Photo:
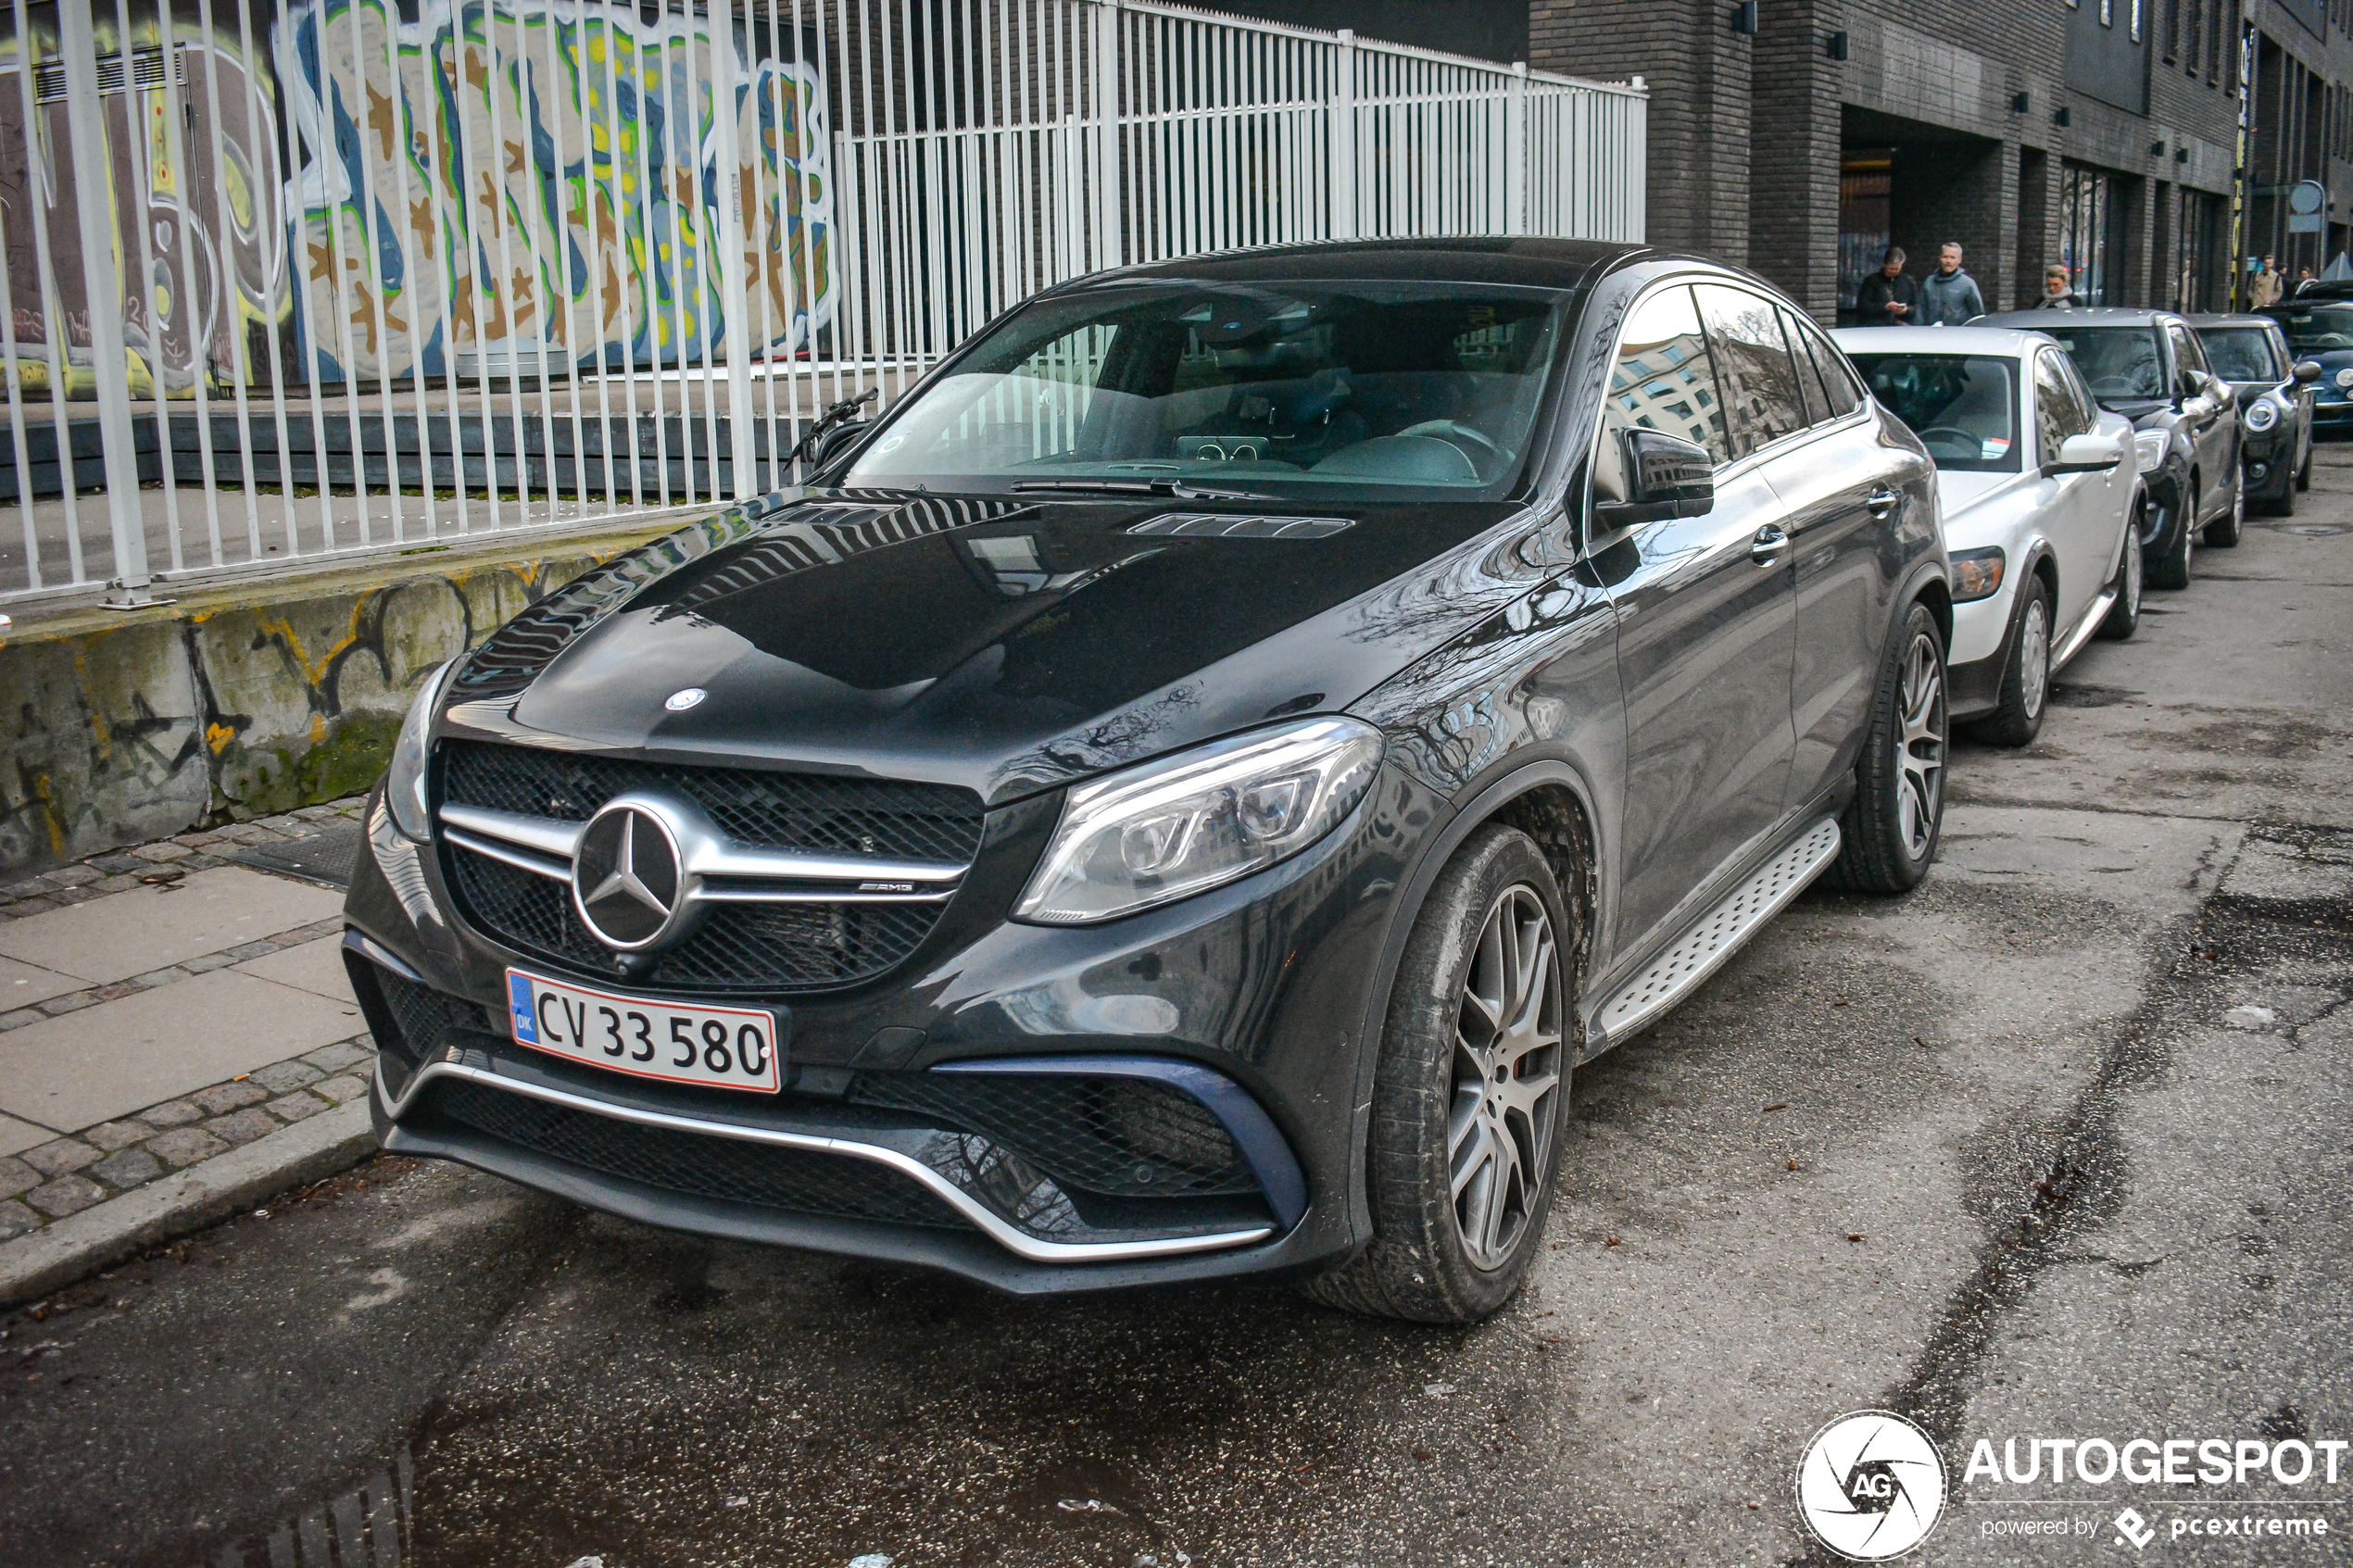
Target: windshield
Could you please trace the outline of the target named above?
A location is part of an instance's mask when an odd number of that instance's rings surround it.
[[[2292,348],[2300,352],[2353,348],[2353,304],[2341,306],[2315,307],[2308,310],[2301,307],[2282,313],[2279,317]]]
[[[1976,356],[1865,355],[1852,356],[1875,398],[1915,433],[1941,470],[2018,472],[2020,459],[2017,425],[2016,361]]]
[[[2104,403],[2116,400],[2162,400],[2168,395],[2157,329],[2146,327],[2125,327],[2070,329],[2059,326],[2043,326],[2038,320],[2037,327],[2050,334],[2067,350],[2095,396]]]
[[[1013,315],[950,374],[896,414],[842,482],[849,487],[1000,491],[1027,483],[1136,485],[1166,481],[1213,488],[1335,496],[1398,490],[1467,499],[1501,495],[1518,473],[1570,296],[1548,290],[1423,282],[1287,282],[1282,284],[1114,287],[1042,302]]]
[[[2284,375],[2274,364],[2270,334],[2261,328],[2238,327],[2204,329],[2198,333],[2213,371],[2225,380],[2235,383],[2277,382]]]

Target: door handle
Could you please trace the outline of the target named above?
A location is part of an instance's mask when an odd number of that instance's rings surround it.
[[[1768,524],[1759,530],[1752,542],[1750,553],[1753,559],[1760,566],[1768,567],[1778,564],[1790,548],[1792,542],[1790,535],[1778,526]]]
[[[1875,518],[1884,518],[1902,501],[1902,495],[1896,491],[1882,486],[1872,491],[1866,498],[1866,507]]]

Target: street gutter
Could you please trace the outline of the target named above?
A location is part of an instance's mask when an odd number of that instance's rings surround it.
[[[36,1299],[161,1242],[196,1231],[283,1192],[342,1172],[372,1156],[378,1148],[366,1097],[362,1097],[0,1245],[0,1309]]]

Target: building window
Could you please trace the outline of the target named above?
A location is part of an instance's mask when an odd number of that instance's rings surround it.
[[[2144,36],[2144,6],[2146,0],[2130,0],[2129,22],[2130,39],[2135,44],[2142,43]]]
[[[2100,0],[2098,19],[2102,27],[2113,27],[2113,19],[2114,0]]]
[[[2085,305],[2099,306],[2120,303],[2122,226],[2112,212],[2115,194],[2113,178],[2105,171],[2070,163],[2063,165],[2058,262],[2068,270],[2071,288]]]

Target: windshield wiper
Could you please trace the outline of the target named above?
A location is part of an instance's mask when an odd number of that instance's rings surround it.
[[[1058,492],[1063,493],[1146,495],[1185,499],[1277,500],[1278,496],[1244,491],[1192,486],[1180,480],[1160,479],[1146,481],[1099,480],[1041,480],[1014,482],[1010,488],[1015,493]]]
[[[832,431],[849,420],[863,406],[875,400],[879,395],[879,387],[870,387],[857,395],[836,402],[826,408],[820,418],[812,423],[782,461],[787,465],[797,461]]]

